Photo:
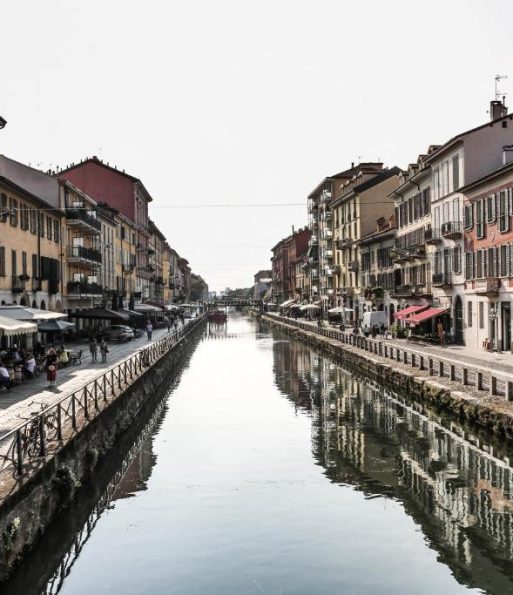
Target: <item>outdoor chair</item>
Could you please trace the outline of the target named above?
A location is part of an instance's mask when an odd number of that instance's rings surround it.
[[[75,353],[71,353],[69,357],[69,361],[70,365],[81,365],[81,359],[83,350],[82,349]]]

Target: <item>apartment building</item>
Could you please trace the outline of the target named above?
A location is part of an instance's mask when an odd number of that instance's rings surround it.
[[[114,242],[115,250],[115,265],[114,269],[115,281],[115,291],[117,295],[120,308],[131,309],[135,306],[134,294],[136,289],[136,239],[137,231],[134,223],[124,215],[113,209],[115,225],[116,223],[116,230]]]
[[[5,304],[17,304],[57,311],[64,311],[62,275],[64,266],[63,239],[63,223],[64,213],[62,209],[60,187],[55,179],[40,171],[0,155],[0,231],[2,238],[0,249],[0,303]]]
[[[432,241],[438,241],[438,232],[433,233],[431,226],[431,169],[425,162],[428,156],[438,150],[440,146],[430,146],[426,154],[419,155],[416,163],[410,164],[407,170],[399,174],[399,184],[389,196],[393,201],[395,209],[396,235],[394,250],[392,254],[395,265],[395,284],[394,293],[399,310],[414,305],[430,305],[432,301],[432,283],[431,262],[427,253],[426,244]]]
[[[140,179],[128,174],[124,171],[111,166],[94,156],[79,163],[70,166],[58,172],[58,177],[69,181],[99,203],[105,203],[117,210],[135,225],[136,255],[136,271],[135,275],[136,289],[134,293],[135,301],[144,301],[150,298],[150,280],[152,273],[150,269],[148,247],[150,236],[148,228],[148,205],[153,199]]]
[[[148,228],[150,235],[148,245],[149,268],[151,273],[149,288],[149,300],[154,302],[160,305],[164,305],[164,277],[163,264],[165,237],[152,220],[150,218]]]
[[[387,195],[397,186],[401,170],[395,166],[389,169],[383,168],[382,163],[363,163],[351,169],[351,175],[335,181],[333,197],[329,206],[333,213],[334,236],[335,240],[334,269],[328,272],[333,278],[333,290],[328,294],[330,306],[345,306],[354,310],[357,321],[366,306],[365,290],[360,283],[360,264],[359,239],[376,231],[376,221],[381,219],[387,222],[394,213],[394,208]]]
[[[272,277],[273,299],[278,304],[288,300],[298,300],[301,296],[297,289],[298,259],[304,264],[311,242],[311,230],[306,227],[295,231],[293,230],[292,234],[281,240],[272,249],[273,255],[271,259],[272,263]],[[305,269],[300,269],[299,275],[303,277]]]
[[[513,158],[513,152],[505,151],[504,157],[505,165],[460,189],[464,196],[465,270],[465,325],[464,335],[466,345],[478,348],[512,351],[513,262],[513,162],[507,160]]]
[[[396,228],[395,223],[395,217],[391,216],[388,220],[381,218],[376,222],[376,230],[365,235],[355,242],[356,247],[359,252],[359,267],[361,294],[359,302],[359,310],[353,318],[361,318],[366,311],[384,311],[390,324],[394,323],[394,315],[399,304],[395,298],[395,276],[394,261],[392,256],[395,245]]]
[[[447,309],[450,315],[451,326],[449,330],[457,342],[464,342],[464,327],[463,306],[465,295],[465,278],[463,262],[464,245],[463,220],[463,196],[461,188],[477,180],[499,168],[503,163],[504,146],[513,145],[513,116],[507,114],[507,109],[501,101],[492,101],[490,107],[491,121],[478,127],[455,136],[426,158],[425,164],[431,168],[431,189],[432,235],[430,247],[430,256],[432,263],[432,275],[433,303],[439,307]]]
[[[64,307],[67,312],[72,313],[84,308],[91,308],[101,302],[103,295],[102,272],[102,253],[100,249],[100,242],[102,231],[102,224],[97,212],[96,202],[69,182],[64,180],[60,182],[64,197],[65,220],[64,237],[64,250],[65,256],[64,279],[65,288],[64,297]]]

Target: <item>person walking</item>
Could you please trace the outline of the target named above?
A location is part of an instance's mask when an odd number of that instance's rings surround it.
[[[91,354],[92,360],[93,363],[98,361],[97,360],[98,344],[95,337],[91,337],[89,344],[89,350]]]
[[[101,353],[102,359],[102,363],[106,363],[107,361],[107,353],[109,352],[107,343],[106,342],[104,338],[102,338],[100,342],[99,347]]]
[[[49,383],[49,388],[53,388],[56,384],[58,364],[58,357],[54,349],[50,348],[47,353],[45,360],[45,364],[47,372],[47,380]]]
[[[148,341],[151,341],[152,339],[153,326],[150,320],[148,320],[146,327],[146,329]]]
[[[166,322],[167,332],[169,333],[171,329],[171,322],[169,318],[166,318]]]

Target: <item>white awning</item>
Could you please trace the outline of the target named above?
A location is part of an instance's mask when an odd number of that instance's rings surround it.
[[[328,313],[337,313],[354,312],[354,310],[352,308],[340,306],[328,310]]]
[[[151,304],[135,304],[133,309],[137,312],[158,313],[156,312],[162,313],[162,309],[158,307],[150,305]]]
[[[290,305],[296,301],[295,299],[290,299],[288,300],[287,300],[281,304],[280,305],[282,308],[287,306]]]
[[[2,316],[0,316],[0,336],[7,336],[26,335],[36,333],[38,329],[37,325],[33,323],[20,321],[15,319]]]
[[[0,316],[10,318],[21,321],[41,321],[66,318],[67,314],[33,308],[17,305],[13,305],[9,306],[0,306]]]

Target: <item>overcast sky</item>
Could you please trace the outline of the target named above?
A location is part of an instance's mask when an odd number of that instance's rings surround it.
[[[457,133],[487,121],[495,74],[510,75],[502,84],[503,91],[513,93],[513,3],[509,0],[369,0],[365,2],[204,0],[195,1],[71,0],[3,0],[1,14],[1,74],[0,113],[9,123],[0,134],[0,153],[45,169],[66,165],[94,154],[142,179],[154,199],[149,212],[171,244],[213,288],[251,286],[253,273],[269,266],[270,248],[281,238],[307,222],[306,197],[322,178],[348,167],[352,161],[382,159],[387,166],[406,166],[430,145],[444,142]],[[295,205],[224,208],[204,205]]]

